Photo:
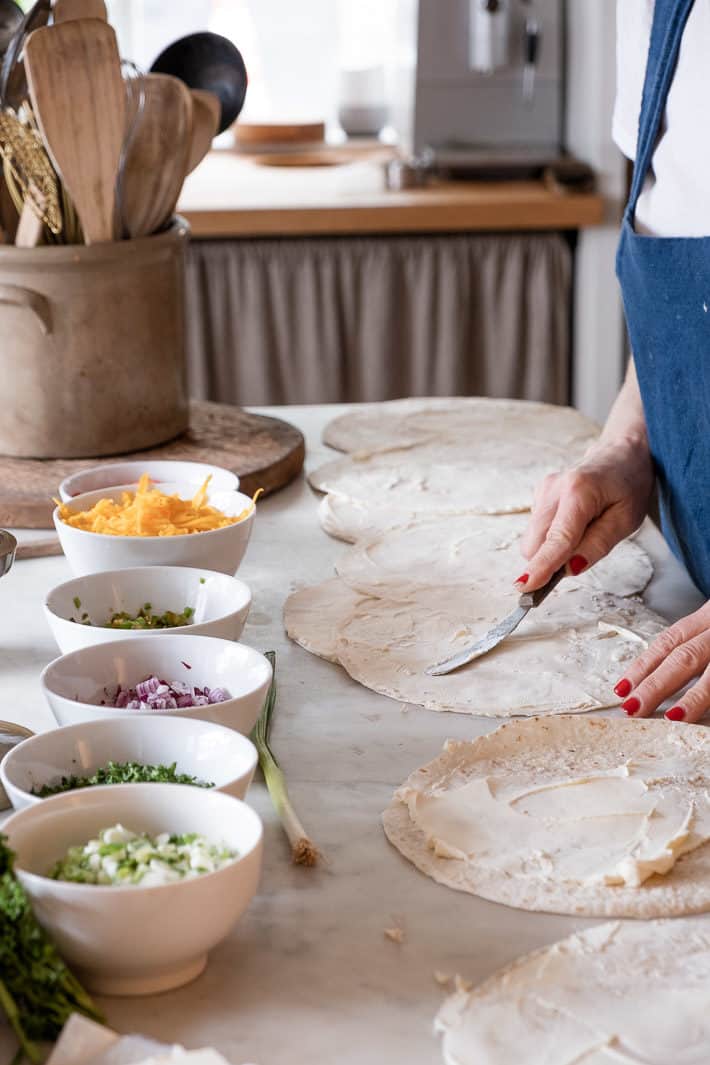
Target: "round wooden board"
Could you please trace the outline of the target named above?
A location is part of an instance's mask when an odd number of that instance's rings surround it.
[[[228,469],[240,477],[242,491],[250,495],[261,487],[267,495],[286,485],[301,472],[305,455],[305,443],[301,432],[281,419],[250,413],[234,406],[205,402],[191,402],[190,429],[177,439],[156,448],[102,459],[69,459],[41,460],[0,457],[0,525],[23,528],[52,528],[53,496],[57,495],[59,483],[67,476],[82,469],[122,459],[152,459],[206,462]]]

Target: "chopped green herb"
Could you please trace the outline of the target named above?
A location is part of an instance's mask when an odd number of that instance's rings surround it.
[[[103,1019],[91,1000],[61,958],[54,945],[36,921],[28,897],[13,872],[14,854],[7,846],[6,837],[0,834],[0,1011],[4,1012],[21,1048],[14,1060],[19,1063],[26,1058],[35,1065],[44,1059],[37,1043],[56,1039],[69,1016],[77,1011],[103,1024]]]
[[[161,614],[152,614],[152,604],[146,602],[135,615],[127,612],[114,612],[100,627],[127,630],[164,629],[179,627],[191,624],[194,613],[194,608],[186,606],[180,614],[170,611],[166,611]],[[80,619],[71,616],[70,621],[79,624],[92,624],[87,613],[83,613]]]
[[[74,605],[77,610],[81,608],[81,601],[79,597],[77,596],[76,595],[73,599],[73,603]]]
[[[206,582],[206,578],[202,577],[199,579],[199,583],[201,584],[205,584]]]
[[[134,762],[121,763],[110,761],[90,776],[63,776],[59,782],[47,784],[40,788],[33,789],[32,793],[43,798],[63,792],[99,785],[126,783],[153,782],[185,784],[206,788],[214,787],[214,783],[202,781],[191,775],[177,772],[177,763],[166,765],[153,765]]]

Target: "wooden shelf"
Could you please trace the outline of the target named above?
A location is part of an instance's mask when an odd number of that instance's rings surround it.
[[[187,181],[178,208],[190,224],[194,237],[213,238],[269,236],[338,235],[509,230],[566,230],[598,225],[603,221],[604,207],[602,197],[591,194],[558,194],[535,182],[447,182],[421,189],[396,192],[385,189],[381,165],[369,162],[318,168],[267,168],[227,151],[213,151]]]

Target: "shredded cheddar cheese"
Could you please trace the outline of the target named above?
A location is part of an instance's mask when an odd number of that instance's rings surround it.
[[[253,511],[258,492],[248,507],[236,516],[229,516],[207,503],[208,477],[191,500],[183,500],[176,494],[168,495],[151,486],[148,474],[142,474],[135,494],[124,491],[119,502],[105,497],[88,510],[75,513],[67,504],[59,504],[60,519],[72,527],[85,531],[116,536],[168,536],[183,535],[215,530],[239,523]]]

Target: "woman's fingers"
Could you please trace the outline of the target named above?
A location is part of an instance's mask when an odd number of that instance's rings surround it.
[[[701,720],[710,708],[710,667],[708,667],[695,685],[688,689],[679,700],[677,704],[666,712],[666,717],[673,721],[684,721],[690,723],[695,723]]]
[[[568,564],[568,570],[574,575],[581,573],[608,555],[611,550],[632,531],[627,520],[627,509],[624,504],[613,504],[598,518],[589,524],[575,551],[575,555]]]
[[[652,675],[678,649],[710,628],[710,604],[706,604],[697,611],[683,618],[660,633],[643,653],[637,657],[615,687],[615,692],[622,698],[628,697],[647,678]]]
[[[534,590],[544,585],[561,565],[569,562],[574,572],[576,550],[586,531],[589,524],[596,516],[596,503],[592,496],[579,492],[566,492],[561,495],[552,521],[540,546],[529,559],[527,570],[527,579],[524,583],[527,590]],[[577,572],[586,567],[582,565]]]
[[[667,630],[654,643],[632,666],[616,688],[616,693],[626,698],[621,707],[632,717],[649,717],[665,701],[674,696],[696,678],[701,678],[678,701],[669,713],[671,720],[697,721],[710,706],[710,631],[707,627],[707,607]],[[703,622],[697,615],[705,613],[704,626],[698,631]]]
[[[531,559],[543,544],[549,529],[555,517],[559,502],[558,476],[553,475],[543,481],[534,503],[528,524],[522,536],[520,545],[523,556],[527,559]]]

